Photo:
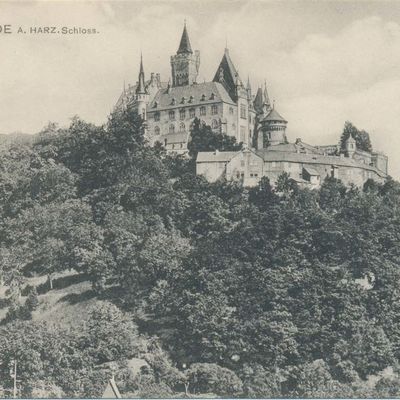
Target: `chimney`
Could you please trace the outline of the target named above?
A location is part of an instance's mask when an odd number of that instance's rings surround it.
[[[296,144],[301,143],[301,138],[296,138],[295,144],[296,142]]]

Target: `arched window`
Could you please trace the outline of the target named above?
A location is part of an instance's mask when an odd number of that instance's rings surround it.
[[[169,133],[171,134],[175,133],[175,127],[172,123],[169,127]]]
[[[201,108],[200,106],[200,115],[202,116],[206,115],[206,107],[202,106]]]
[[[211,125],[212,129],[218,129],[219,125],[218,121],[215,119],[213,119]]]
[[[182,124],[181,122],[179,128],[180,132],[184,132],[185,130],[185,125],[182,121]]]
[[[186,111],[185,109],[181,109],[180,112],[180,119],[183,120],[186,118]]]
[[[160,128],[157,126],[155,126],[154,131],[155,135],[159,135],[160,133]]]

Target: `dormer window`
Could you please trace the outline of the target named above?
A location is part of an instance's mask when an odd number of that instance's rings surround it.
[[[183,104],[184,104],[186,99],[184,98],[186,97],[182,97],[181,102]]]
[[[154,103],[154,108],[157,108],[158,107],[158,103],[156,100]]]
[[[215,99],[215,95],[216,94],[212,93],[210,99],[213,100]]]
[[[172,98],[171,104],[174,105],[175,105],[176,101],[175,98]]]
[[[193,101],[193,96],[190,96],[189,101],[189,103],[192,103]]]
[[[205,101],[206,96],[203,94],[201,97],[201,101]]]

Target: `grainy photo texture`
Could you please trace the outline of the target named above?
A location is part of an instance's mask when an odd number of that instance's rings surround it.
[[[0,1],[0,398],[400,398],[400,158],[400,1],[197,1]]]

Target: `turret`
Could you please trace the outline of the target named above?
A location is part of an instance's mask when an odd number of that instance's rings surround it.
[[[144,72],[142,54],[141,56],[140,65],[140,69],[139,73],[138,82],[136,89],[135,98],[136,102],[136,106],[138,114],[142,117],[143,121],[147,119],[146,108],[147,110],[147,105],[149,101],[149,95],[146,89],[145,82],[145,77]]]
[[[248,76],[247,85],[247,89],[246,87],[247,92],[247,96],[249,101],[251,101],[252,97],[251,88],[250,80]]]
[[[351,158],[352,158],[356,150],[356,142],[351,133],[350,133],[348,138],[345,143],[346,152],[348,157]]]
[[[264,89],[263,91],[261,87],[258,88],[254,101],[254,107],[257,113],[258,114],[264,116],[264,117],[268,115],[272,109],[267,89],[266,81],[264,84]]]
[[[274,145],[287,143],[286,130],[287,122],[276,110],[274,106],[266,117],[262,118],[260,122],[261,126],[258,135],[257,147],[260,149],[266,147],[266,145]]]
[[[263,114],[266,115],[271,111],[271,105],[267,89],[267,85],[265,80],[264,84],[263,99]]]
[[[171,63],[173,86],[181,86],[190,85],[196,82],[200,64],[200,53],[196,50],[194,54],[192,50],[185,22],[183,31],[177,54],[171,57]]]

